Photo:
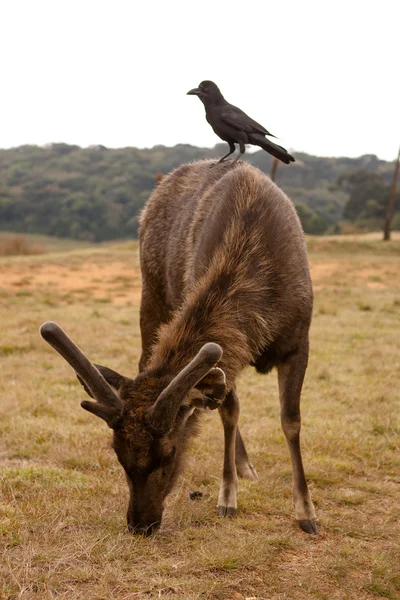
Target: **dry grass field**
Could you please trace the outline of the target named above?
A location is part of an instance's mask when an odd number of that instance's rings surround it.
[[[78,248],[86,248],[93,245],[88,242],[35,234],[23,234],[4,231],[0,230],[0,256],[22,255],[35,254],[41,254],[51,252],[74,250]]]
[[[276,374],[262,377],[249,368],[240,378],[239,389],[242,402],[241,429],[260,480],[240,483],[238,517],[224,521],[215,516],[223,449],[222,429],[216,411],[205,416],[201,434],[190,449],[184,473],[167,503],[163,527],[153,538],[130,535],[125,521],[128,493],[124,475],[110,446],[111,434],[105,424],[80,408],[79,402],[86,397],[69,366],[39,337],[38,328],[46,319],[59,322],[92,360],[131,376],[136,373],[140,347],[138,317],[140,282],[137,243],[32,256],[0,258],[0,599],[186,599],[351,600],[400,599],[400,239],[386,244],[368,236],[364,238],[310,238],[309,253],[315,292],[315,308],[311,336],[311,357],[302,396],[302,440],[304,460],[319,521],[320,536],[309,536],[298,530],[292,511],[290,458],[280,426]],[[191,502],[187,492],[198,489],[204,491],[204,498]]]

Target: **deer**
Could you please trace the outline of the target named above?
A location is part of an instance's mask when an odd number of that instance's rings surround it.
[[[140,315],[142,349],[137,377],[126,377],[107,367],[92,363],[57,323],[47,322],[41,326],[41,335],[72,367],[91,400],[83,400],[80,406],[106,422],[113,432],[113,448],[124,470],[129,489],[127,524],[130,532],[151,535],[161,526],[165,501],[182,470],[188,445],[199,429],[202,414],[208,410],[218,410],[224,431],[224,460],[217,507],[219,517],[232,517],[237,511],[238,477],[256,479],[258,474],[249,459],[238,425],[240,406],[235,380],[247,365],[253,366],[259,374],[266,374],[276,367],[278,377],[281,423],[290,453],[293,477],[293,497],[295,516],[301,529],[308,534],[318,534],[315,510],[307,484],[300,448],[300,397],[309,356],[309,330],[312,316],[313,298],[304,234],[292,201],[261,171],[245,162],[219,163],[213,160],[204,160],[180,166],[160,180],[147,202],[141,215],[139,241],[142,288]]]

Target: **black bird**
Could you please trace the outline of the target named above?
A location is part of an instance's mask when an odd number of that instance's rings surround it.
[[[219,162],[223,161],[230,155],[235,152],[235,143],[239,144],[240,154],[236,157],[235,162],[245,153],[245,144],[250,144],[259,146],[275,157],[287,164],[296,161],[284,148],[276,144],[265,138],[266,135],[276,137],[269,132],[240,109],[227,102],[221,93],[217,85],[211,81],[202,81],[198,87],[187,92],[188,95],[197,95],[205,106],[206,118],[216,134],[223,140],[229,143],[230,152],[222,157]]]

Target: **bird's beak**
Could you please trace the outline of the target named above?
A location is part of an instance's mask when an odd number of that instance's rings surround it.
[[[187,95],[198,95],[202,92],[201,91],[199,88],[195,88],[187,92]]]

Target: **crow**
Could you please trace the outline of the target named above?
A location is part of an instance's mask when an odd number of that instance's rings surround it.
[[[227,102],[221,93],[217,85],[211,81],[202,81],[198,87],[187,92],[188,95],[197,95],[204,105],[206,114],[206,119],[216,134],[223,140],[228,142],[230,150],[228,154],[224,155],[219,162],[223,162],[230,155],[235,152],[235,143],[239,144],[240,153],[233,162],[236,162],[245,152],[245,144],[250,144],[259,146],[276,158],[287,164],[296,161],[284,148],[276,144],[265,138],[266,135],[276,137],[255,121],[239,108]]]

